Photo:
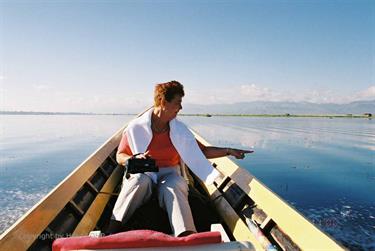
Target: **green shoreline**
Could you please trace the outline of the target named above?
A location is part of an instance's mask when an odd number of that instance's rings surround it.
[[[267,117],[275,117],[298,118],[366,118],[371,119],[373,115],[369,113],[363,114],[337,114],[333,115],[325,114],[270,114],[207,114],[185,114],[183,113],[178,116],[187,116],[210,117]],[[132,113],[90,113],[68,112],[37,112],[15,111],[0,111],[0,115],[111,115],[115,116],[120,115],[132,115],[134,116],[138,114]]]
[[[178,116],[196,116],[211,117],[215,116],[226,117],[276,117],[297,118],[368,118],[372,119],[372,116],[366,115],[324,115],[304,114],[300,114],[302,115],[296,114],[182,114]]]

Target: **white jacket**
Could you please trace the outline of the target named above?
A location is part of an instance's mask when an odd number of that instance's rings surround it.
[[[215,179],[219,176],[219,172],[214,168],[206,158],[199,147],[194,136],[185,124],[175,118],[169,122],[170,130],[170,136],[172,143],[176,149],[184,163],[186,163],[193,172],[202,180],[211,185]],[[151,127],[151,117],[154,109],[151,109],[139,117],[130,122],[124,132],[127,136],[130,148],[133,154],[141,153],[145,153],[152,139],[153,135]]]

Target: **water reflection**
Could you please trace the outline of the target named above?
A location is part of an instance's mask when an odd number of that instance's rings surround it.
[[[374,124],[371,120],[361,120],[359,124],[351,121],[350,126],[354,126],[356,129],[351,128],[346,131],[339,127],[348,127],[345,121],[339,120],[342,124],[337,122],[331,123],[335,120],[326,120],[317,118],[311,119],[287,118],[283,119],[277,118],[263,118],[263,122],[261,118],[241,118],[231,117],[233,118],[221,117],[208,118],[202,117],[182,117],[181,119],[188,123],[205,137],[212,139],[214,144],[225,143],[235,145],[240,145],[246,147],[256,146],[262,148],[266,148],[275,142],[283,141],[289,144],[301,145],[301,141],[306,148],[314,147],[322,143],[324,144],[331,143],[337,145],[341,144],[348,145],[354,145],[358,148],[364,148],[368,150],[374,150],[375,143]],[[293,120],[299,123],[293,124]],[[365,122],[365,126],[360,124]]]
[[[342,243],[352,249],[375,249],[375,187],[375,161],[374,157],[375,141],[375,123],[371,120],[291,118],[253,118],[223,117],[201,118],[184,117],[183,120],[212,144],[217,145],[248,148],[254,146],[255,153],[242,161],[234,160],[247,169],[273,190],[295,207],[315,223]]]
[[[30,208],[71,172],[75,167],[83,161],[128,121],[134,116],[88,116],[50,115],[46,116],[40,115],[12,115],[10,116],[1,116],[0,145],[0,195],[0,234]]]

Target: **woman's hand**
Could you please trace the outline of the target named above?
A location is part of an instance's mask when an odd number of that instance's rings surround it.
[[[247,153],[252,153],[255,151],[251,150],[245,150],[230,148],[219,147],[211,146],[205,146],[198,141],[198,144],[206,158],[210,159],[223,157],[228,156],[233,156],[238,159],[243,159]]]
[[[252,153],[255,151],[251,150],[244,150],[231,148],[227,148],[227,155],[233,156],[237,159],[242,159],[246,156],[244,155],[248,153]]]
[[[149,153],[149,151],[144,152],[146,153],[141,153],[136,155],[135,158],[141,159],[145,159],[150,156],[148,155]]]

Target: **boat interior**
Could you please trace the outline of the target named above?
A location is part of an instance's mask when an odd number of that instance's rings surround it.
[[[82,226],[85,219],[85,215],[99,194],[107,196],[107,202],[102,212],[97,212],[98,221],[90,231],[99,231],[104,234],[108,227],[114,205],[121,187],[122,179],[117,179],[123,176],[124,168],[118,165],[115,159],[116,150],[110,154],[106,160],[97,170],[85,183],[82,187],[36,240],[28,250],[51,250],[52,242],[57,237],[68,237],[78,235],[77,233],[84,231]],[[227,229],[225,232],[229,238],[234,241],[235,239],[226,225],[219,215],[211,201],[208,193],[203,184],[185,167],[184,170],[184,175],[189,185],[189,201],[197,231],[202,232],[210,231],[213,224],[220,224]],[[139,208],[122,228],[121,231],[125,231],[145,229],[157,231],[172,235],[172,232],[166,212],[159,206],[157,198],[154,193],[150,200]],[[103,187],[111,176],[116,174],[117,178],[112,186],[114,187],[112,192],[101,191]]]

